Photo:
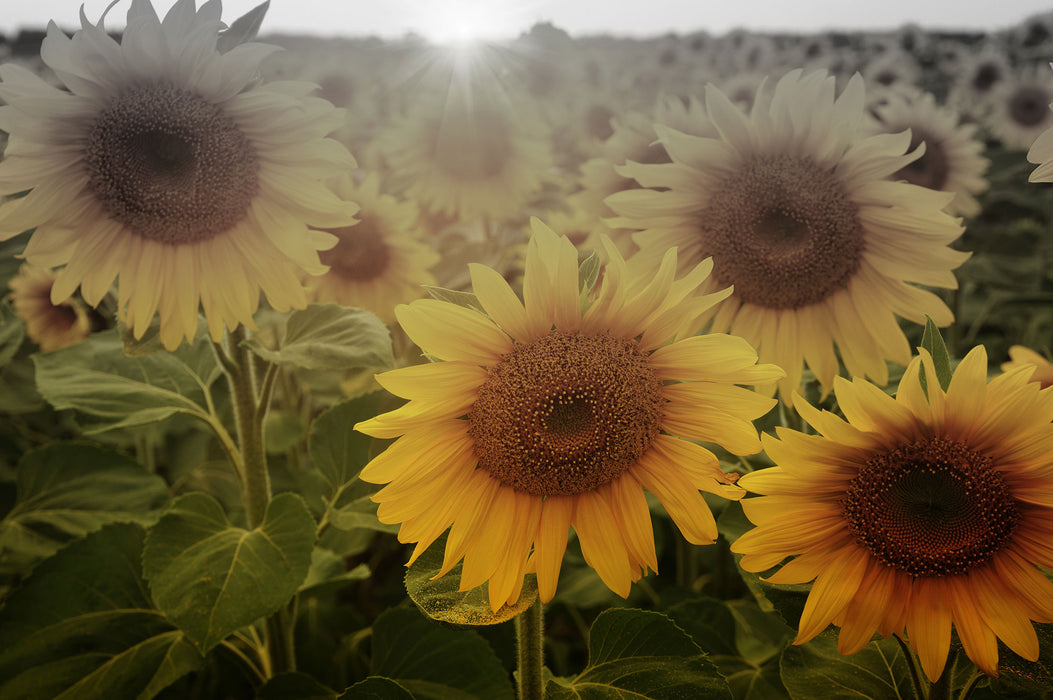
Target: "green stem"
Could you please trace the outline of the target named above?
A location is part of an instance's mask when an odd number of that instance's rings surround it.
[[[542,700],[544,693],[542,672],[543,664],[543,612],[540,600],[536,600],[528,609],[515,618],[515,623],[518,651],[518,700]]]
[[[967,700],[972,694],[981,681],[986,677],[982,672],[976,672],[970,679],[964,688],[963,688],[958,696],[958,700]]]
[[[243,482],[244,500],[249,528],[256,528],[262,523],[271,496],[270,483],[264,447],[262,426],[267,407],[257,397],[252,355],[248,349],[241,346],[245,331],[240,327],[231,333],[229,339],[231,347],[233,366],[225,366],[232,394],[238,441],[244,465]],[[274,382],[272,377],[265,389],[269,400],[269,387]]]
[[[290,605],[284,606],[266,620],[268,647],[268,654],[271,661],[273,673],[291,672],[296,671],[296,665],[294,636],[294,626],[291,621],[292,614]]]
[[[914,653],[898,634],[894,634],[893,637],[899,645],[904,656],[909,670],[916,698],[919,700],[925,700],[927,695],[923,687],[919,669]]]

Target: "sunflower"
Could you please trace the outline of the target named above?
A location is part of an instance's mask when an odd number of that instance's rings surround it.
[[[547,131],[540,118],[523,109],[515,108],[478,94],[473,101],[462,100],[454,90],[447,100],[422,98],[412,111],[378,134],[374,147],[390,171],[391,179],[410,198],[417,200],[427,212],[467,221],[479,218],[501,218],[518,214],[522,206],[542,186],[542,176],[551,166],[552,160]]]
[[[887,178],[921,156],[920,149],[905,155],[911,134],[864,135],[864,87],[857,74],[835,100],[834,78],[821,71],[805,75],[797,69],[780,79],[772,92],[761,90],[749,114],[733,106],[723,93],[711,85],[706,88],[706,111],[719,135],[712,137],[693,136],[659,125],[655,127],[673,163],[652,165],[629,163],[618,170],[648,188],[616,193],[605,200],[620,215],[609,224],[634,229],[640,262],[655,268],[664,250],[678,246],[680,264],[686,267],[712,256],[715,272],[705,284],[708,291],[734,285],[732,298],[711,313],[711,330],[742,336],[758,349],[761,361],[778,363],[788,373],[779,390],[787,404],[800,384],[805,361],[826,390],[840,369],[834,343],[849,373],[887,383],[887,359],[905,365],[912,353],[895,315],[923,324],[927,315],[941,326],[951,323],[952,313],[935,294],[908,283],[950,288],[957,287],[952,271],[969,256],[947,247],[963,230],[958,221],[942,211],[953,196]]]
[[[797,395],[794,406],[820,435],[778,429],[778,438],[762,436],[766,452],[776,465],[741,477],[741,486],[764,497],[742,500],[744,512],[758,526],[731,545],[747,571],[762,572],[793,556],[767,580],[781,585],[814,581],[803,612],[796,643],[805,643],[833,622],[840,627],[838,646],[842,654],[856,653],[877,633],[905,635],[932,682],[943,673],[954,625],[966,653],[983,672],[997,676],[999,639],[1023,659],[1036,660],[1040,649],[1031,621],[1053,622],[1053,584],[1036,567],[1053,568],[1053,393],[1029,381],[1030,367],[1010,371],[987,382],[987,351],[978,346],[960,362],[946,391],[941,388],[932,360],[925,350],[908,365],[895,399],[865,380],[837,380],[835,393],[848,422],[833,414],[818,411]]]
[[[885,103],[875,108],[879,124],[875,130],[879,133],[896,133],[909,129],[911,134],[911,148],[923,143],[925,147],[921,157],[894,173],[892,179],[900,179],[935,190],[953,192],[955,197],[945,210],[952,215],[977,216],[981,208],[975,196],[988,188],[984,174],[990,163],[982,154],[985,144],[976,137],[977,124],[960,124],[960,116],[953,108],[937,105],[933,94],[916,91],[887,94]]]
[[[1043,134],[1053,129],[1053,112],[1048,108],[1053,99],[1053,74],[1044,66],[1028,66],[1013,73],[991,93],[991,108],[986,117],[987,123],[993,134],[1009,149],[1031,149],[1038,140],[1039,146],[1028,160],[1041,159],[1049,152],[1049,137],[1042,138]],[[1049,174],[1045,168],[1039,168],[1040,176]]]
[[[1029,182],[1053,182],[1053,124],[1039,134],[1031,144],[1027,156],[1028,161],[1039,166],[1029,176]],[[1053,68],[1053,62],[1049,65]],[[1053,104],[1048,107],[1053,108]]]
[[[359,204],[358,222],[353,225],[326,230],[338,238],[336,246],[320,253],[321,262],[330,267],[327,273],[307,280],[309,300],[320,302],[331,302],[363,308],[376,313],[386,324],[394,323],[394,306],[418,298],[423,294],[423,285],[435,285],[435,278],[427,271],[439,261],[439,255],[419,239],[417,228],[418,210],[414,201],[397,201],[393,196],[380,193],[379,177],[373,172],[357,187],[347,175],[334,187],[337,194]]]
[[[49,270],[24,263],[16,276],[9,280],[8,285],[11,291],[9,295],[13,311],[24,323],[27,336],[45,352],[60,349],[78,343],[87,337],[91,329],[91,323],[85,308],[78,300],[71,298],[54,302],[52,298],[52,288],[56,277]]]
[[[41,48],[42,57],[68,90],[59,90],[15,64],[0,66],[0,128],[11,136],[0,170],[0,196],[33,190],[0,206],[0,240],[35,227],[23,255],[32,265],[60,267],[51,296],[58,303],[80,287],[86,302],[96,306],[119,276],[118,307],[136,337],[141,337],[155,313],[160,311],[162,343],[171,350],[196,334],[199,304],[203,308],[213,340],[240,324],[251,326],[261,289],[276,310],[307,304],[299,273],[319,274],[325,271],[317,252],[334,244],[333,235],[309,228],[337,227],[350,222],[357,207],[336,197],[322,182],[355,166],[348,150],[323,136],[342,122],[338,110],[323,100],[305,96],[314,86],[288,82],[261,84],[254,81],[260,61],[278,47],[246,42],[221,52],[217,46],[221,7],[217,1],[195,9],[193,0],[179,0],[161,21],[146,0],[133,0],[120,43],[82,16],[82,27],[70,39],[51,23]]]
[[[1033,372],[1030,381],[1039,383],[1044,388],[1053,386],[1053,364],[1044,356],[1024,346],[1014,345],[1009,348],[1010,360],[1001,365],[1002,372],[1006,372],[1025,367],[1033,367]]]
[[[702,311],[727,296],[727,290],[702,296],[695,293],[712,266],[705,261],[675,281],[675,251],[669,251],[658,274],[633,280],[615,247],[606,240],[609,258],[598,296],[583,304],[578,282],[578,255],[571,243],[536,221],[527,254],[523,303],[494,269],[471,265],[473,288],[482,312],[435,300],[421,300],[395,309],[402,328],[435,362],[382,373],[376,379],[392,393],[410,399],[403,407],[354,426],[371,437],[399,439],[363,469],[361,479],[387,485],[374,496],[382,523],[401,523],[399,541],[417,543],[411,562],[449,528],[441,576],[463,559],[462,591],[489,582],[489,601],[494,610],[518,599],[525,573],[535,571],[542,602],[553,598],[570,527],[575,529],[586,561],[616,594],[628,596],[631,583],[658,565],[644,488],[656,496],[689,542],[712,543],[718,531],[700,490],[735,499],[742,494],[709,450],[688,440],[710,441],[738,454],[756,453],[760,446],[752,420],[767,412],[776,402],[736,385],[774,382],[784,373],[772,365],[756,365],[756,353],[741,339],[719,333],[688,337]]]

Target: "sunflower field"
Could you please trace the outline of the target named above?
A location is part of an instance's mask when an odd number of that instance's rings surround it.
[[[180,0],[161,14],[146,0],[126,0],[97,18],[66,16],[0,45],[0,700],[717,698],[723,700],[1053,698],[1053,165],[1053,13],[990,32],[900,31],[781,34],[690,31],[646,39],[571,35],[543,21],[509,41],[433,43],[420,37],[319,39],[267,32],[267,2],[239,18],[224,17],[219,0]],[[122,30],[106,27],[108,12],[128,14]]]

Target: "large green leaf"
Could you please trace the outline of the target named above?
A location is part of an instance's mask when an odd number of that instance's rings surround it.
[[[781,677],[786,688],[793,700],[810,700],[821,697],[873,699],[914,697],[909,669],[898,643],[893,639],[872,641],[854,655],[840,655],[837,650],[837,632],[830,628],[805,645],[786,647],[781,658]]]
[[[285,334],[278,350],[268,349],[255,338],[244,342],[253,352],[269,362],[312,370],[346,370],[365,367],[385,369],[394,365],[389,331],[373,313],[360,309],[346,307],[336,304],[319,305],[309,305],[306,309],[292,313],[287,320]]]
[[[724,678],[687,633],[662,613],[624,608],[606,610],[595,619],[589,634],[589,661],[585,670],[573,679],[551,679],[546,686],[547,700],[642,697],[659,699],[691,697],[731,699],[731,693]]]
[[[140,564],[144,533],[139,525],[118,522],[73,543],[39,565],[21,587],[8,598],[0,616],[0,697],[33,700],[110,700],[114,698],[151,698],[178,678],[200,667],[202,658],[180,631],[174,628],[154,606],[147,595]]]
[[[111,522],[125,521],[152,522],[169,497],[167,485],[162,479],[149,473],[133,460],[121,454],[85,443],[54,443],[25,454],[17,466],[17,497],[14,506],[0,522],[0,572],[20,570],[37,559],[49,556],[70,541]]]
[[[426,550],[406,571],[405,584],[408,595],[426,615],[434,619],[453,624],[479,626],[498,624],[514,618],[528,608],[539,597],[534,574],[526,577],[519,599],[512,605],[504,605],[495,612],[490,608],[488,582],[467,591],[459,591],[462,564],[458,563],[451,571],[439,578],[434,578],[441,569],[444,557],[446,538],[444,534]]]
[[[352,429],[356,423],[372,418],[378,414],[378,395],[372,394],[337,405],[321,414],[312,422],[309,439],[309,451],[314,464],[334,488],[338,488],[356,478],[358,474],[368,461],[373,439]]]
[[[62,350],[33,356],[39,390],[46,400],[57,409],[75,409],[87,417],[82,426],[87,434],[147,424],[181,413],[209,420],[207,391],[221,373],[212,350],[204,339],[199,338],[192,346],[183,345],[175,352],[158,352],[130,358],[123,354],[123,342],[115,332],[93,334],[86,341]]]
[[[179,498],[151,530],[143,554],[144,573],[159,608],[180,628],[203,654],[234,631],[276,611],[296,593],[308,573],[315,536],[315,523],[301,497],[287,492],[276,496],[268,506],[263,523],[257,529],[247,530],[230,525],[218,501],[208,495],[194,492]]]
[[[298,592],[302,594],[313,595],[319,595],[337,590],[355,581],[367,579],[371,573],[367,564],[361,564],[348,571],[345,560],[326,548],[316,546],[312,551],[310,568],[305,579],[301,585]]]
[[[414,700],[414,695],[394,680],[379,676],[371,676],[348,688],[337,700]]]
[[[513,690],[507,673],[488,643],[474,631],[447,629],[429,620],[413,609],[393,608],[382,613],[373,625],[371,675],[382,676],[395,681],[418,699],[431,698],[437,700],[479,698],[493,699],[512,698]],[[376,697],[398,697],[386,695]]]

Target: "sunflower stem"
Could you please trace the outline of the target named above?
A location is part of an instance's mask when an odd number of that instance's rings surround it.
[[[518,652],[517,687],[519,700],[542,700],[544,693],[542,672],[543,666],[543,609],[540,600],[536,600],[528,609],[515,618],[515,624]]]
[[[910,674],[915,693],[915,697],[919,700],[925,700],[928,696],[923,687],[919,669],[916,658],[910,648],[898,634],[894,634],[893,637],[899,645],[906,661]]]
[[[226,368],[232,394],[239,446],[244,463],[243,486],[244,500],[249,528],[256,528],[262,523],[271,495],[270,484],[263,442],[263,420],[266,410],[257,396],[252,353],[240,344],[245,339],[244,330],[240,327],[230,333],[229,342],[234,367]]]

